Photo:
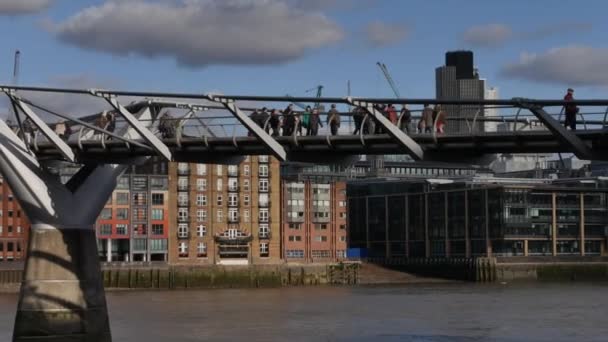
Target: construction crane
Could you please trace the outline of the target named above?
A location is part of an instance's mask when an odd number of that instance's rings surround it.
[[[315,90],[317,91],[316,96],[316,98],[318,98],[322,97],[322,91],[324,87],[325,86],[319,85],[319,86],[309,89],[304,92],[309,93]],[[306,109],[307,105],[302,103],[296,102],[291,102],[295,105],[304,110]],[[321,103],[317,102],[314,104],[314,108],[320,108],[320,104]],[[289,93],[285,95],[288,97],[290,97]]]
[[[19,80],[20,66],[20,54],[21,54],[19,50],[16,50],[15,52],[14,59],[13,78],[13,85],[18,85]]]
[[[378,62],[377,63],[378,67],[380,68],[391,88],[396,98],[400,98],[401,97],[396,85],[388,70],[388,69],[384,63]]]

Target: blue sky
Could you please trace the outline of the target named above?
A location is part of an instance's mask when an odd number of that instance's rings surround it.
[[[120,1],[2,0],[0,4],[0,31],[5,32],[0,49],[0,83],[11,83],[13,51],[22,50],[20,85],[96,86],[135,90],[158,90],[174,92],[198,92],[217,91],[230,94],[282,95],[305,95],[303,91],[322,83],[326,96],[346,96],[346,82],[351,79],[353,95],[391,97],[392,93],[375,63],[381,61],[387,64],[404,97],[434,98],[434,69],[444,63],[444,52],[455,49],[472,49],[481,75],[490,85],[499,87],[502,98],[520,96],[542,98],[562,97],[566,86],[575,86],[577,98],[604,98],[608,81],[608,47],[605,41],[607,3],[601,0],[570,2],[538,0],[487,1],[475,0],[461,1],[335,0],[331,1],[307,0],[124,0]]]

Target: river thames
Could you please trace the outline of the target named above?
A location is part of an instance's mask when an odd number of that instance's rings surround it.
[[[323,287],[235,290],[117,292],[107,293],[114,341],[126,342],[187,341],[465,341],[608,341],[608,284],[564,284],[488,285],[458,284],[418,285],[395,287]],[[0,294],[0,341],[10,341],[17,295]]]

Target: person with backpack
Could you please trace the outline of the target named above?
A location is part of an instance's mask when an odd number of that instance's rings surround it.
[[[336,108],[336,104],[332,104],[327,116],[327,123],[330,127],[331,133],[334,136],[338,134],[338,130],[340,126],[340,115]]]
[[[567,104],[564,106],[565,116],[565,120],[564,125],[567,129],[569,126],[571,130],[576,130],[576,117],[579,112],[579,108],[574,104]],[[567,93],[564,97],[564,101],[574,101],[573,95],[574,91],[572,88],[568,88]]]

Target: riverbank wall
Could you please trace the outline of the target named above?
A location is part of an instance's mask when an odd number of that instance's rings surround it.
[[[413,258],[369,259],[365,261],[391,269],[409,273],[417,276],[486,283],[487,282],[539,281],[554,281],[558,282],[575,281],[608,281],[608,257],[515,257],[495,258],[480,257],[478,258]]]
[[[102,267],[102,274],[104,285],[107,289],[193,289],[216,288],[258,288],[292,286],[336,285],[356,285],[358,281],[358,273],[361,266],[357,263],[338,263],[334,264],[309,264],[295,265],[291,264],[271,265],[225,266],[218,265],[202,266],[137,265],[117,265]],[[14,289],[14,285],[21,282],[23,271],[19,269],[0,270],[0,288]]]

